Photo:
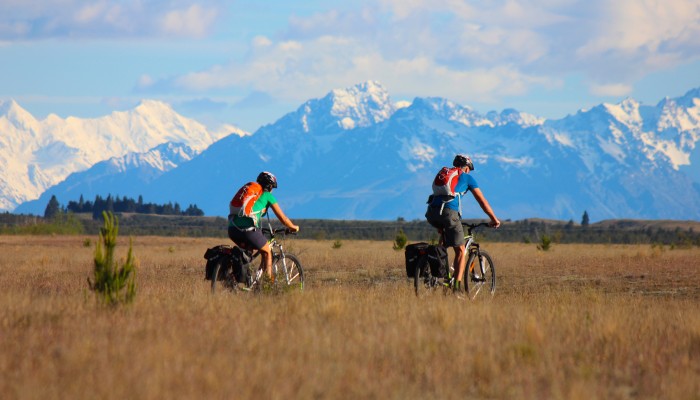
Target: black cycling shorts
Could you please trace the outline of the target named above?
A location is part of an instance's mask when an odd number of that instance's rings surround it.
[[[425,215],[428,222],[434,227],[442,230],[444,241],[443,245],[447,247],[454,247],[463,245],[465,243],[464,232],[459,213],[456,211],[446,207],[442,208],[442,213],[440,213],[440,207],[435,207],[429,206]]]
[[[252,249],[261,250],[267,243],[267,238],[262,233],[260,229],[243,230],[233,226],[228,226],[228,235],[231,240],[238,245],[247,249]]]

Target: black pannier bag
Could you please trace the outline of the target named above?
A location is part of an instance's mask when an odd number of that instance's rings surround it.
[[[230,256],[233,248],[232,246],[224,245],[220,245],[215,247],[207,249],[203,257],[208,260],[205,267],[205,280],[212,280],[213,276],[217,264],[220,260],[227,261],[222,258]],[[226,271],[225,264],[224,267],[220,270],[220,274]]]
[[[224,263],[219,272],[218,280],[224,277],[229,268],[232,268],[234,276],[237,282],[241,283],[245,283],[249,274],[249,270],[248,266],[252,258],[250,254],[244,251],[239,247],[235,247],[227,245],[220,245],[206,250],[204,257],[207,261],[205,269],[205,279],[210,281],[213,277],[214,271],[218,262]]]
[[[252,255],[238,247],[234,247],[231,253],[232,262],[233,266],[233,270],[234,276],[237,282],[242,283],[246,283],[250,274],[250,270],[249,265],[252,260]]]
[[[446,248],[442,246],[430,245],[424,242],[420,242],[405,246],[405,260],[407,276],[412,278],[415,274],[416,267],[421,261],[424,256],[427,258],[430,269],[431,275],[437,277],[443,277],[447,276],[449,266],[448,261],[448,257]]]

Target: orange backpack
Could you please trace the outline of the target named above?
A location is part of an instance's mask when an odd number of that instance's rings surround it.
[[[261,196],[263,192],[262,186],[256,182],[249,182],[239,189],[230,202],[230,214],[235,215],[249,217],[253,217],[252,209],[254,204]]]

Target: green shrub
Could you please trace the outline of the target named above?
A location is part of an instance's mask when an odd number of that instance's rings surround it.
[[[404,248],[408,240],[407,236],[406,235],[401,228],[399,230],[394,240],[393,249],[398,251]]]
[[[88,278],[89,286],[106,305],[114,305],[131,302],[135,296],[136,291],[135,284],[135,262],[132,251],[132,243],[131,239],[125,264],[119,268],[114,260],[114,250],[116,246],[118,230],[118,219],[110,212],[103,212],[104,225],[100,230],[99,239],[96,245],[94,261],[94,282]]]
[[[542,235],[540,241],[540,242],[537,246],[537,250],[547,251],[551,248],[552,240],[552,238],[548,235]]]
[[[333,249],[338,249],[342,247],[342,241],[340,240],[335,240],[332,246]]]

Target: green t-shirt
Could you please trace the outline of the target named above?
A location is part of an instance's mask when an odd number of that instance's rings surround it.
[[[248,228],[253,226],[258,227],[260,226],[260,221],[262,216],[266,215],[269,206],[277,203],[275,197],[269,192],[265,191],[253,205],[252,210],[253,218],[242,216],[235,216],[231,219],[229,219],[229,225],[234,225],[240,228]]]

